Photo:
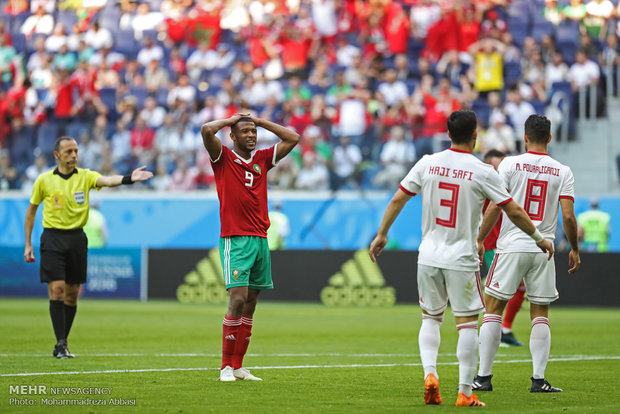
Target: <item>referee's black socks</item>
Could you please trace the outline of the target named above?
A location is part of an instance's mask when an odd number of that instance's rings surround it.
[[[50,300],[49,310],[53,327],[57,342],[65,338],[65,316],[64,301],[60,300]]]
[[[72,306],[65,304],[64,305],[64,315],[65,321],[64,334],[64,338],[68,340],[69,333],[72,326],[77,309],[77,306]]]

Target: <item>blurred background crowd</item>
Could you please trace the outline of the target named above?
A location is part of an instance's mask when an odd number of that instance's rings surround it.
[[[80,165],[107,174],[124,174],[143,164],[156,173],[148,188],[183,191],[214,188],[213,172],[199,132],[202,123],[247,111],[294,129],[303,136],[299,147],[269,175],[272,188],[314,190],[394,188],[418,158],[447,147],[446,122],[450,112],[464,107],[475,110],[480,120],[477,154],[494,149],[509,153],[522,150],[523,122],[532,113],[546,114],[556,126],[564,115],[578,112],[576,94],[580,87],[606,88],[609,71],[617,71],[620,8],[615,0],[511,0],[160,0],[146,1],[124,0],[0,0],[0,190],[19,189],[29,192],[37,175],[54,166],[53,144],[58,135],[70,135],[80,142]],[[259,146],[266,147],[279,141],[267,131],[259,129]],[[603,116],[605,107],[603,99],[587,106]],[[219,132],[224,144],[232,145],[226,129]],[[563,97],[569,111],[560,111],[557,96]]]

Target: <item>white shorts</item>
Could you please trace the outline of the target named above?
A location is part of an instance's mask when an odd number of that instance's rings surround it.
[[[419,296],[419,301],[421,308],[431,315],[437,315],[444,312],[449,301],[454,315],[461,317],[477,315],[485,311],[479,271],[457,271],[418,264],[417,280]]]
[[[554,260],[547,260],[547,253],[522,252],[515,253],[497,253],[494,258],[488,274],[485,286],[485,293],[498,299],[506,301],[510,300],[519,287],[520,283],[524,281],[528,298],[531,303],[546,305],[559,298],[555,282],[556,277]]]

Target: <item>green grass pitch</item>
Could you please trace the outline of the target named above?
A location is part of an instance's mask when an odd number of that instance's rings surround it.
[[[258,303],[252,341],[245,363],[263,382],[218,382],[223,306],[185,305],[174,302],[150,302],[81,300],[70,340],[70,350],[78,356],[74,359],[57,360],[51,356],[54,342],[46,299],[1,299],[0,306],[0,413],[54,413],[79,412],[100,413],[123,412],[185,413],[380,413],[459,412],[472,408],[454,408],[458,375],[455,353],[457,333],[449,310],[443,324],[439,371],[443,405],[425,407],[423,401],[423,375],[418,355],[417,334],[421,320],[419,307],[401,305],[389,308],[329,308],[318,304]],[[490,413],[620,413],[618,393],[620,386],[620,312],[616,309],[551,308],[552,345],[547,377],[553,385],[565,389],[560,394],[529,394],[531,363],[527,344],[530,326],[526,302],[514,325],[515,335],[526,344],[522,347],[500,348],[494,369],[494,392],[478,394]],[[87,399],[134,401],[135,405],[77,406],[42,406],[40,398]],[[111,388],[110,395],[49,395],[51,389],[64,387]],[[14,386],[44,386],[48,395],[16,394]],[[9,405],[11,398],[36,400],[37,405],[32,407]]]

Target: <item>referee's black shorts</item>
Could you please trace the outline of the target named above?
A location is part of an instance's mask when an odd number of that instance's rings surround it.
[[[54,281],[64,281],[68,284],[82,284],[86,282],[87,268],[87,237],[81,228],[69,230],[65,230],[45,228],[41,236],[40,251],[41,255],[40,274],[40,279],[41,283],[48,283]]]

